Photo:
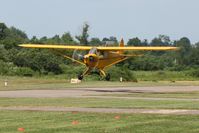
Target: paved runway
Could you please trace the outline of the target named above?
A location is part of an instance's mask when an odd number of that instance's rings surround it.
[[[162,100],[184,100],[199,101],[199,99],[174,98],[162,98],[140,97],[125,97],[107,96],[103,96],[101,95],[110,94],[120,94],[141,93],[148,92],[155,93],[176,92],[184,92],[199,91],[199,86],[158,86],[154,87],[132,87],[104,88],[78,88],[62,90],[28,90],[6,91],[0,91],[0,97],[15,98],[21,98],[25,97],[32,98],[72,98],[72,97],[77,98],[112,98],[129,99]],[[88,112],[105,113],[132,113],[153,114],[172,114],[176,115],[185,114],[199,114],[199,110],[195,110],[173,109],[132,109],[110,108],[86,108],[76,107],[72,108],[68,107],[44,107],[16,106],[18,107],[12,106],[8,106],[10,107],[0,107],[0,110],[21,110],[28,111],[26,110],[37,111],[64,111],[68,112],[69,111]]]
[[[51,98],[70,97],[80,97],[85,96],[83,97],[90,96],[95,95],[95,96],[99,95],[110,94],[122,94],[139,93],[150,92],[154,93],[175,92],[182,92],[199,91],[199,86],[157,86],[155,87],[127,87],[109,88],[77,88],[62,90],[26,90],[8,91],[0,91],[0,97],[9,97],[13,98],[22,97],[44,98]]]

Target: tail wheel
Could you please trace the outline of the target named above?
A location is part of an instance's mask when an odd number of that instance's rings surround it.
[[[107,81],[110,81],[110,77],[111,78],[109,73],[108,73],[105,78]]]

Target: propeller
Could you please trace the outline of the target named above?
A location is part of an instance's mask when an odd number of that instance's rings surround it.
[[[81,51],[76,49],[77,50],[74,50],[72,57],[74,59],[79,61],[83,61],[84,59],[84,55],[87,53],[85,51]]]

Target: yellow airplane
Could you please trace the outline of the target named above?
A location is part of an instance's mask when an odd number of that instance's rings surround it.
[[[86,55],[82,56],[79,57],[81,58],[76,59],[67,55],[57,51],[57,53],[63,56],[68,59],[72,59],[71,60],[83,65],[85,65],[87,68],[84,72],[78,75],[78,79],[81,80],[82,80],[85,75],[90,74],[93,69],[95,69],[99,70],[99,75],[107,80],[110,80],[110,74],[106,74],[104,69],[120,62],[125,60],[131,57],[137,56],[141,56],[139,55],[133,54],[135,55],[128,55],[124,54],[124,51],[161,51],[174,50],[178,50],[178,47],[136,47],[134,46],[130,47],[126,47],[125,48],[123,39],[122,39],[119,45],[119,47],[111,46],[104,47],[100,46],[99,47],[85,46],[75,45],[77,46],[65,45],[57,45],[37,44],[23,44],[19,45],[19,46],[27,48],[38,48],[43,49],[62,50],[77,50],[88,51],[88,53]]]

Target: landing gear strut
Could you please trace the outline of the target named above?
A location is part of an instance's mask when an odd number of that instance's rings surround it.
[[[89,67],[87,70],[82,73],[81,72],[78,76],[78,79],[81,80],[83,79],[84,75],[88,75],[86,74],[90,73],[91,69]]]
[[[105,70],[99,70],[99,72],[95,72],[95,73],[100,75],[101,77],[107,81],[111,81],[110,80],[111,77],[109,73],[106,74],[104,71]],[[77,76],[79,80],[83,80],[83,77],[91,72],[92,69],[88,68],[85,72],[81,73]]]
[[[110,74],[108,73],[106,74],[104,70],[100,70],[100,76],[104,78],[106,79],[104,80],[110,81]]]

